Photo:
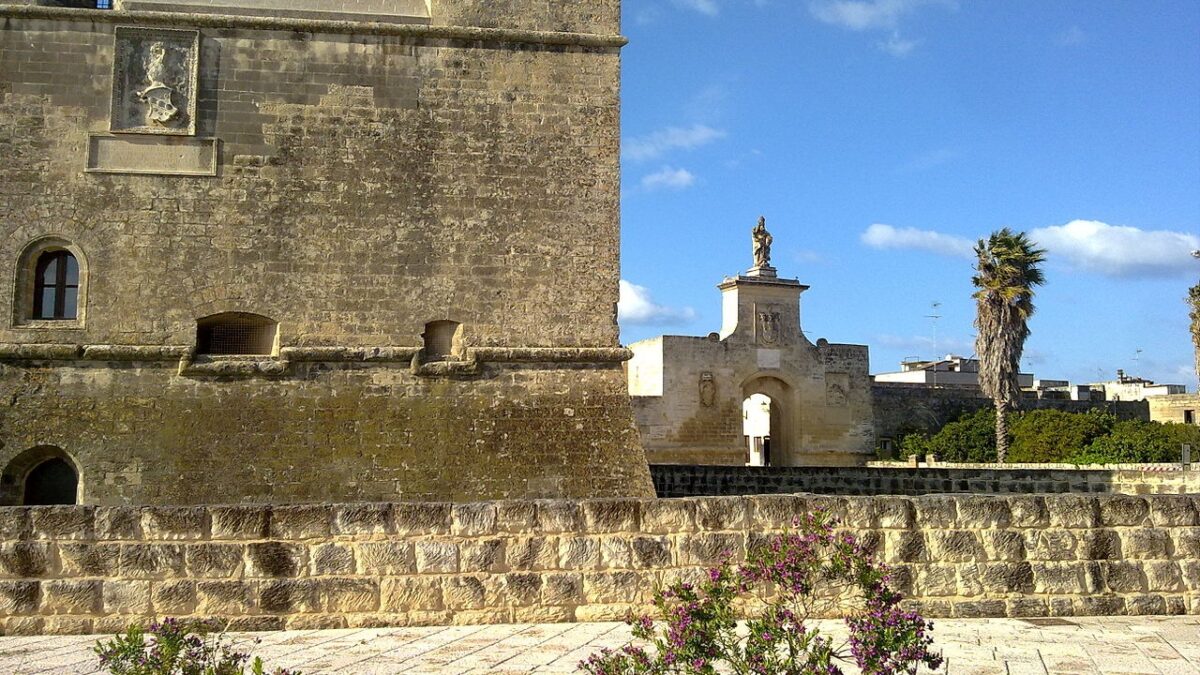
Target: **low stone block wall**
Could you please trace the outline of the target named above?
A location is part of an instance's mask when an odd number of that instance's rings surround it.
[[[985,494],[1109,493],[1118,494],[1200,494],[1200,464],[1186,470],[1180,465],[1123,465],[1105,468],[1085,468],[1067,464],[1041,468],[1034,465],[957,465],[953,467],[923,465],[916,467],[898,465],[859,467],[766,467],[651,464],[651,474],[658,498],[793,493],[801,492],[834,495],[914,495],[958,493]]]
[[[467,504],[421,503],[272,506],[152,507],[7,507],[0,510],[0,624],[5,634],[110,632],[153,616],[226,618],[234,630],[463,623],[615,620],[646,606],[655,585],[700,574],[727,550],[739,557],[801,513],[826,507],[869,541],[894,569],[895,583],[928,616],[1022,616],[1200,612],[1200,496],[1034,496],[820,497],[803,494],[693,499],[491,502]]]

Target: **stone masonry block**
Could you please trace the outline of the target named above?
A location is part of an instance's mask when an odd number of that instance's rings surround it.
[[[571,533],[578,533],[582,526],[582,515],[580,506],[578,501],[570,500],[537,500],[537,530],[544,534]]]
[[[957,498],[948,496],[934,495],[916,497],[912,500],[915,510],[915,517],[917,526],[923,529],[955,529],[957,521]]]
[[[1098,498],[1100,524],[1106,527],[1140,526],[1146,523],[1149,512],[1149,504],[1144,497],[1125,495],[1103,495]]]
[[[1054,562],[1036,561],[1031,563],[1031,567],[1034,577],[1034,592],[1040,595],[1077,595],[1084,593],[1083,568],[1078,563],[1068,562]]]
[[[285,629],[289,631],[334,630],[339,630],[347,628],[349,624],[345,616],[326,614],[300,614],[286,617]]]
[[[547,606],[576,606],[584,603],[583,586],[583,573],[565,572],[563,573],[548,573],[543,576],[543,584],[541,600],[541,604]]]
[[[806,498],[809,510],[822,510],[827,512],[838,521],[841,526],[852,529],[870,529],[876,527],[878,523],[876,505],[873,497],[841,497],[819,496]]]
[[[682,550],[685,565],[716,566],[725,560],[738,561],[745,560],[747,540],[746,533],[701,533],[684,536]]]
[[[1187,495],[1155,495],[1149,498],[1150,512],[1150,519],[1155,527],[1187,527],[1199,525],[1197,509],[1192,498]]]
[[[40,599],[40,590],[38,581],[0,581],[0,615],[8,616],[23,614],[32,614],[37,612]]]
[[[346,543],[325,543],[310,547],[311,574],[316,576],[343,575],[355,574],[356,568],[356,562],[353,547]],[[404,572],[413,572],[411,544],[405,543],[408,553],[408,560],[409,564],[404,567]],[[395,545],[391,542],[359,544],[360,550],[366,547]]]
[[[266,578],[294,577],[307,567],[307,550],[303,545],[273,541],[253,543],[246,545],[246,559],[247,563],[245,576],[251,578]]]
[[[1200,591],[1200,560],[1184,560],[1179,562],[1182,572],[1182,577],[1188,590],[1193,593]]]
[[[22,577],[27,578],[43,576],[52,573],[55,567],[53,553],[53,544],[46,542],[20,541],[0,543],[0,574],[10,577]]]
[[[916,523],[916,510],[913,500],[907,497],[893,496],[882,496],[874,498],[875,514],[875,526],[887,530],[894,529],[907,530],[913,528]]]
[[[380,589],[378,580],[357,578],[333,577],[317,580],[321,596],[321,604],[324,611],[342,613],[374,612],[379,610],[380,602]]]
[[[795,519],[805,514],[809,506],[808,500],[803,497],[795,495],[755,495],[750,497],[750,522],[752,528],[760,530],[776,530],[790,527]]]
[[[498,531],[504,533],[529,535],[536,531],[537,519],[537,505],[530,501],[504,501],[495,503],[496,513],[496,526]]]
[[[463,540],[459,545],[460,572],[494,572],[505,571],[505,540],[498,538]]]
[[[1029,562],[1014,562],[1012,563],[993,563],[982,566],[981,580],[986,593],[1012,593],[1029,594],[1033,592],[1034,586],[1033,571]]]
[[[374,535],[386,535],[392,533],[394,528],[394,522],[391,503],[357,503],[351,504],[335,505],[333,509],[333,534],[342,536],[367,537]]]
[[[94,614],[100,611],[102,604],[102,586],[100,580],[51,580],[42,582],[40,614]]]
[[[630,539],[632,555],[632,564],[634,568],[643,569],[661,569],[671,566],[673,562],[671,540],[663,536],[641,536]]]
[[[204,543],[189,544],[185,546],[185,560],[188,576],[199,578],[231,578],[239,575],[243,569],[243,563],[246,546],[242,544],[232,543]]]
[[[155,613],[161,616],[173,615],[174,616],[190,614],[194,612],[197,603],[196,592],[196,582],[191,580],[173,580],[169,581],[156,581],[151,583],[151,600]]]
[[[966,530],[952,530],[948,531],[933,531],[928,533],[932,559],[944,562],[961,562],[986,560],[986,555],[977,533]]]
[[[46,619],[42,617],[28,616],[24,617],[8,617],[3,620],[3,624],[0,628],[0,633],[6,636],[24,636],[45,635],[44,630]]]
[[[85,635],[93,633],[94,620],[88,617],[66,616],[47,616],[41,632],[47,635]]]
[[[255,582],[249,582],[238,580],[223,580],[221,581],[201,581],[196,584],[197,598],[197,612],[203,615],[230,616],[238,616],[253,612],[256,593]]]
[[[1042,530],[1025,530],[1025,546],[1028,558],[1032,560],[1052,561],[1076,559],[1077,536],[1072,531],[1064,529],[1046,529]]]
[[[1167,604],[1165,598],[1160,595],[1139,595],[1125,598],[1126,608],[1126,612],[1130,615],[1162,615],[1167,614]]]
[[[251,540],[268,538],[270,534],[270,507],[259,505],[238,505],[236,506],[216,506],[208,507],[213,540]]]
[[[1051,526],[1072,529],[1084,529],[1096,527],[1099,523],[1099,518],[1096,497],[1071,494],[1056,494],[1045,496],[1047,509],[1049,513]]]
[[[1104,579],[1104,585],[1110,592],[1123,594],[1144,592],[1147,588],[1145,575],[1143,571],[1143,564],[1139,561],[1114,561],[1102,563],[1102,572]]]
[[[1009,502],[1005,497],[993,496],[964,496],[959,498],[957,508],[958,526],[965,529],[982,530],[1010,527],[1012,521],[1012,513]]]
[[[516,572],[548,570],[557,568],[559,542],[557,537],[528,536],[508,539],[505,552],[507,568]]]
[[[401,574],[413,574],[416,570],[416,551],[412,542],[397,542],[391,539],[391,542],[365,542],[354,546],[358,552],[359,570],[362,574],[379,575],[386,577]],[[331,550],[325,555],[336,555]],[[340,553],[336,557],[343,557]],[[349,559],[353,563],[354,557]],[[449,573],[453,569],[446,569]]]
[[[640,505],[641,531],[650,534],[667,534],[693,532],[696,526],[695,515],[699,499],[668,499],[644,500]],[[754,507],[757,497],[748,497],[749,503],[748,507],[752,518],[756,512]]]
[[[399,503],[394,505],[393,512],[395,532],[400,536],[431,535],[449,535],[451,531],[451,505],[447,503]]]
[[[1026,560],[1025,538],[1019,530],[1009,529],[1002,530],[985,530],[980,533],[983,547],[988,559],[994,561],[1014,562]]]
[[[151,581],[104,580],[102,584],[102,601],[103,611],[108,614],[145,615],[150,614],[152,610],[150,590]]]
[[[276,579],[262,582],[259,586],[257,606],[261,611],[271,613],[308,613],[321,611],[320,581],[312,579]]]
[[[1122,548],[1120,535],[1117,530],[1101,529],[1083,531],[1079,539],[1079,558],[1085,560],[1105,560],[1120,559]]]
[[[1144,568],[1147,580],[1147,586],[1150,591],[1173,592],[1181,592],[1186,590],[1179,564],[1173,561],[1145,561]]]
[[[142,539],[141,520],[141,511],[139,507],[123,506],[102,506],[95,509],[94,523],[96,538],[101,541],[122,540],[138,540]]]
[[[58,553],[63,575],[71,577],[98,577],[117,576],[119,568],[120,545],[113,543],[100,544],[63,542],[58,544]]]
[[[559,538],[558,568],[566,570],[587,570],[599,568],[600,563],[600,552],[598,539],[593,537],[565,536]]]
[[[32,522],[30,514],[31,507],[9,507],[0,509],[0,540],[11,540],[26,539],[32,537]]]
[[[441,578],[432,576],[426,577],[409,576],[394,578],[384,578],[381,583],[381,611],[402,613],[417,610],[440,610],[444,608],[443,592]]]
[[[1136,528],[1122,531],[1122,553],[1124,558],[1131,559],[1162,559],[1167,558],[1170,545],[1170,538],[1167,530],[1148,528]]]
[[[270,513],[269,529],[271,538],[293,540],[328,537],[332,532],[333,505],[306,505],[273,506]]]
[[[482,578],[473,576],[448,576],[442,578],[442,588],[446,606],[452,610],[461,610],[482,609],[486,607],[488,602],[486,585]]]
[[[989,600],[957,601],[953,603],[953,617],[958,618],[1000,618],[1006,616],[1007,606],[1004,600],[992,599]]]
[[[1200,559],[1200,527],[1190,527],[1186,528],[1179,528],[1170,530],[1169,533],[1174,545],[1174,550],[1177,557],[1182,558]]]
[[[141,526],[146,540],[196,540],[208,538],[208,510],[204,507],[174,506],[152,506],[141,508]]]
[[[421,574],[452,573],[459,571],[459,552],[457,546],[452,542],[433,540],[420,540],[414,543],[416,571]]]
[[[622,534],[598,537],[600,548],[600,566],[604,569],[630,569],[632,565],[632,553],[629,535]]]
[[[1117,596],[1083,596],[1074,599],[1077,615],[1084,616],[1118,616],[1126,613],[1125,598]]]
[[[591,534],[618,533],[628,533],[637,532],[639,528],[639,500],[631,499],[602,499],[581,501],[581,509],[585,531]]]
[[[889,563],[906,562],[924,562],[929,560],[929,555],[924,534],[919,531],[901,531],[893,530],[883,532],[884,542],[884,548],[883,557],[884,561]]]
[[[95,538],[94,516],[95,507],[72,505],[74,506],[40,506],[29,509],[34,537],[40,539],[57,540],[91,540]]]
[[[184,546],[180,544],[121,544],[119,567],[121,576],[125,578],[140,579],[150,579],[183,576],[185,568]]]
[[[954,565],[957,578],[957,595],[964,597],[976,597],[985,594],[985,588],[983,576],[984,570],[984,565],[979,563],[966,563]]]
[[[226,626],[226,630],[232,632],[262,632],[283,630],[289,617],[279,616],[257,615],[253,616],[244,616],[232,617]]]
[[[1043,527],[1048,524],[1050,518],[1047,503],[1047,496],[1020,495],[1006,497],[1009,506],[1011,519],[1011,526],[1017,528],[1032,528]]]
[[[454,504],[451,509],[451,532],[456,536],[465,537],[486,536],[495,535],[496,531],[497,512],[495,504],[490,502],[476,502],[478,503]]]
[[[652,585],[650,579],[643,573],[631,571],[616,571],[614,572],[591,572],[583,574],[584,595],[589,604],[640,603],[644,601],[644,596]]]
[[[501,586],[503,595],[509,605],[525,607],[530,607],[536,605],[541,595],[543,583],[542,575],[534,573],[511,573],[503,576]]]
[[[739,530],[746,527],[749,508],[747,499],[743,497],[710,497],[696,501],[696,518],[700,528],[704,530]]]

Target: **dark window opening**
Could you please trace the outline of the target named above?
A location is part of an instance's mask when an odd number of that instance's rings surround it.
[[[1183,415],[1185,424],[1195,424],[1195,416],[1193,410],[1184,410]]]
[[[66,460],[55,457],[47,460],[36,466],[28,475],[25,481],[23,505],[69,505],[77,503],[78,478],[76,472]]]
[[[46,251],[39,256],[35,268],[33,318],[41,320],[73,320],[77,318],[79,290],[79,267],[77,259],[70,252],[63,250]]]
[[[428,323],[422,336],[424,340],[424,357],[426,361],[440,361],[457,359],[460,351],[461,333],[459,322],[443,320]]]
[[[197,326],[197,353],[203,355],[269,355],[274,352],[277,324],[269,318],[254,314],[231,312],[211,316],[199,320]]]

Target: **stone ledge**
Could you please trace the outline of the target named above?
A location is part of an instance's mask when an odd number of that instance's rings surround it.
[[[0,17],[18,19],[83,21],[141,26],[176,26],[184,25],[201,28],[268,30],[314,33],[358,34],[390,36],[419,40],[448,40],[478,43],[503,43],[612,49],[623,47],[629,41],[624,36],[561,32],[457,26],[438,26],[415,23],[392,23],[211,14],[143,11],[97,10],[4,4],[0,4]]]

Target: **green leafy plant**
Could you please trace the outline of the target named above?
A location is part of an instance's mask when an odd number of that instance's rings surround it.
[[[1078,464],[1150,463],[1159,462],[1176,462],[1180,460],[1181,444],[1188,443],[1194,448],[1200,448],[1200,428],[1190,425],[1127,420],[1116,424],[1110,434],[1096,439],[1087,447],[1069,457],[1068,461]]]
[[[1011,426],[1012,442],[1010,448],[1009,460],[1013,462],[1062,462],[1089,445],[1095,440],[1110,433],[1117,421],[1115,416],[1105,411],[1093,409],[1085,413],[1073,413],[1050,409],[1026,412],[1016,417]]]
[[[234,650],[226,635],[210,623],[200,622],[188,622],[167,618],[144,629],[140,626],[130,626],[125,633],[107,641],[99,641],[94,649],[100,660],[100,666],[112,675],[247,675],[300,675],[299,671],[289,671],[281,668],[273,671],[265,670],[262,660]]]
[[[946,425],[925,444],[926,454],[935,454],[941,461],[986,463],[996,461],[995,430],[995,410],[988,408],[984,408],[964,415],[957,420]]]
[[[943,658],[930,650],[932,624],[900,606],[901,596],[889,588],[887,571],[853,535],[835,532],[836,521],[820,510],[794,521],[795,530],[772,538],[767,544],[751,551],[744,564],[733,566],[728,557],[697,584],[679,582],[656,592],[654,602],[658,624],[648,615],[630,620],[634,637],[649,643],[650,649],[631,644],[619,650],[605,649],[578,664],[585,672],[599,675],[690,673],[708,675],[717,673],[838,675],[843,672],[839,663],[852,664],[864,675],[914,673],[921,666],[937,669]],[[821,632],[811,620],[845,606],[847,601],[859,605],[844,618],[850,636],[841,644]],[[739,626],[738,601],[748,601],[762,610]]]

